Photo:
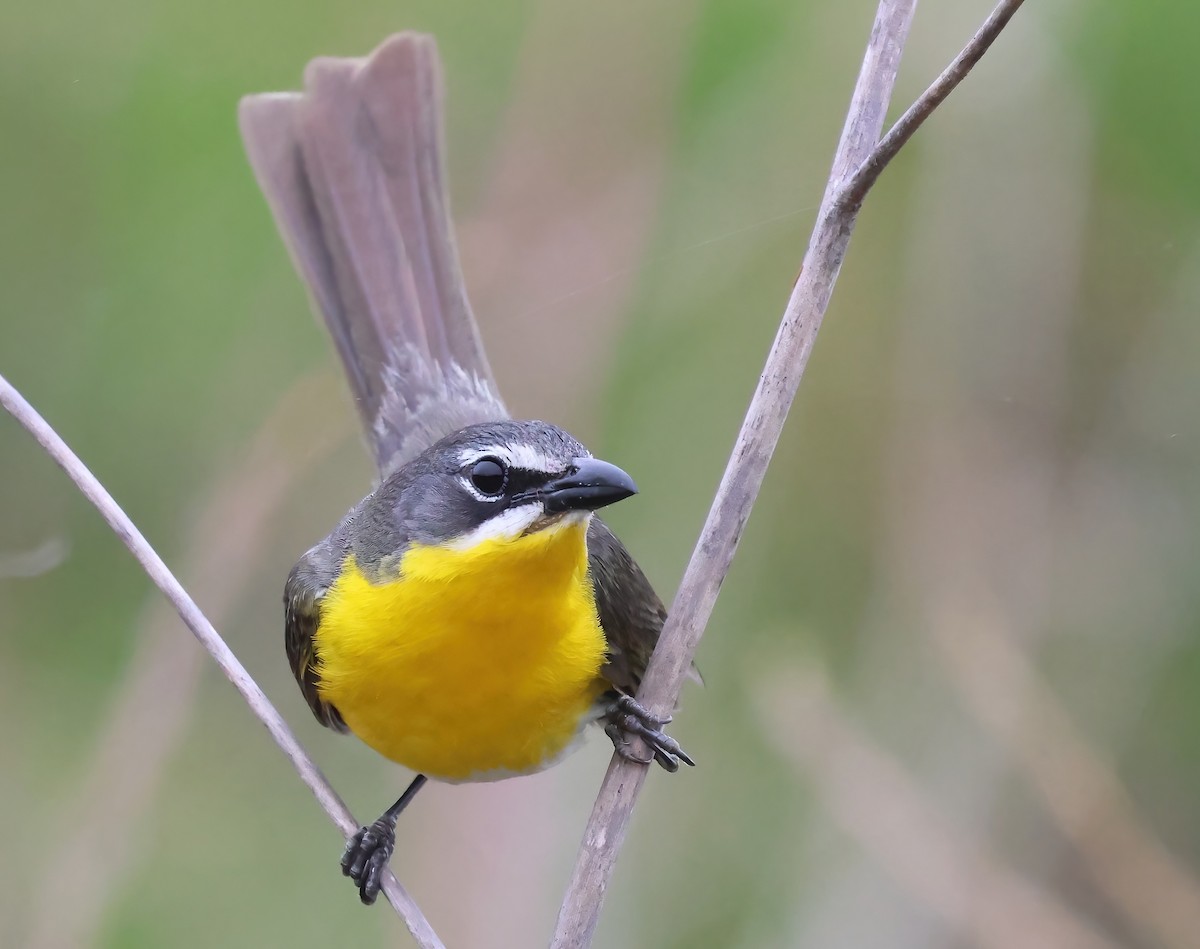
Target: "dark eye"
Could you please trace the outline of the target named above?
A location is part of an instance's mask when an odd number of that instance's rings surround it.
[[[501,462],[494,458],[484,458],[475,462],[470,469],[470,479],[475,488],[485,495],[492,496],[497,496],[503,493],[507,479],[507,471]]]

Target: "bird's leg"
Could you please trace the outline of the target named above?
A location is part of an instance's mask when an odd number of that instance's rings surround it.
[[[696,764],[674,739],[664,733],[661,729],[671,721],[671,717],[660,719],[654,716],[630,696],[621,693],[606,708],[603,717],[606,722],[605,731],[613,743],[616,752],[624,758],[646,764],[655,761],[667,771],[674,772],[678,770],[680,760],[692,767]],[[652,758],[643,759],[633,753],[630,740],[634,736],[640,737],[652,750]]]
[[[361,902],[369,906],[374,903],[380,891],[383,871],[395,848],[395,829],[397,818],[427,780],[425,775],[418,773],[397,801],[371,825],[361,827],[348,842],[341,860],[342,874],[350,877],[359,888]]]

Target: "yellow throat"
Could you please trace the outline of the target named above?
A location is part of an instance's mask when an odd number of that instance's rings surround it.
[[[351,557],[322,601],[316,640],[322,698],[336,706],[352,732],[381,754],[413,770],[447,781],[490,780],[539,770],[553,763],[572,745],[607,685],[600,677],[607,646],[596,611],[587,555],[587,519],[569,516],[551,527],[519,537],[491,537],[466,548],[412,545],[402,556],[394,579],[373,584]]]

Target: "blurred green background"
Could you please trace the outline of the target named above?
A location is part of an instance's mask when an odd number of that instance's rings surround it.
[[[869,200],[788,428],[698,658],[708,687],[688,687],[675,733],[702,764],[693,773],[652,776],[606,906],[597,945],[670,947],[1189,946],[1200,931],[1200,319],[1200,142],[1194,62],[1200,10],[1183,2],[1029,2],[976,72],[893,165]],[[872,2],[717,0],[694,3],[181,3],[51,1],[0,5],[0,369],[54,423],[178,572],[360,817],[378,814],[408,778],[361,745],[322,730],[309,715],[284,660],[279,596],[289,565],[368,489],[371,473],[335,364],[244,161],[233,117],[240,94],[294,87],[314,54],[361,55],[399,28],[434,32],[445,60],[452,192],[466,277],[496,373],[514,410],[559,422],[638,477],[643,493],[609,518],[668,599],[684,567],[797,270],[873,15]],[[389,908],[363,909],[335,866],[342,842],[276,748],[89,506],[10,419],[0,425],[0,946],[411,946]],[[610,748],[599,736],[560,769],[500,784],[427,790],[402,822],[395,868],[450,947],[543,946]],[[917,13],[893,112],[917,94],[974,31],[988,3],[926,0]]]

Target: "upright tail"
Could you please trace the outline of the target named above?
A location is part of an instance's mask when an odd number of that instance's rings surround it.
[[[424,35],[404,33],[391,36],[366,59],[316,58],[307,66],[303,93],[270,93],[244,97],[239,106],[239,124],[250,162],[298,270],[337,347],[380,471],[386,475],[441,437],[470,423],[506,418],[466,296],[450,220],[442,157],[440,68],[434,40]]]

